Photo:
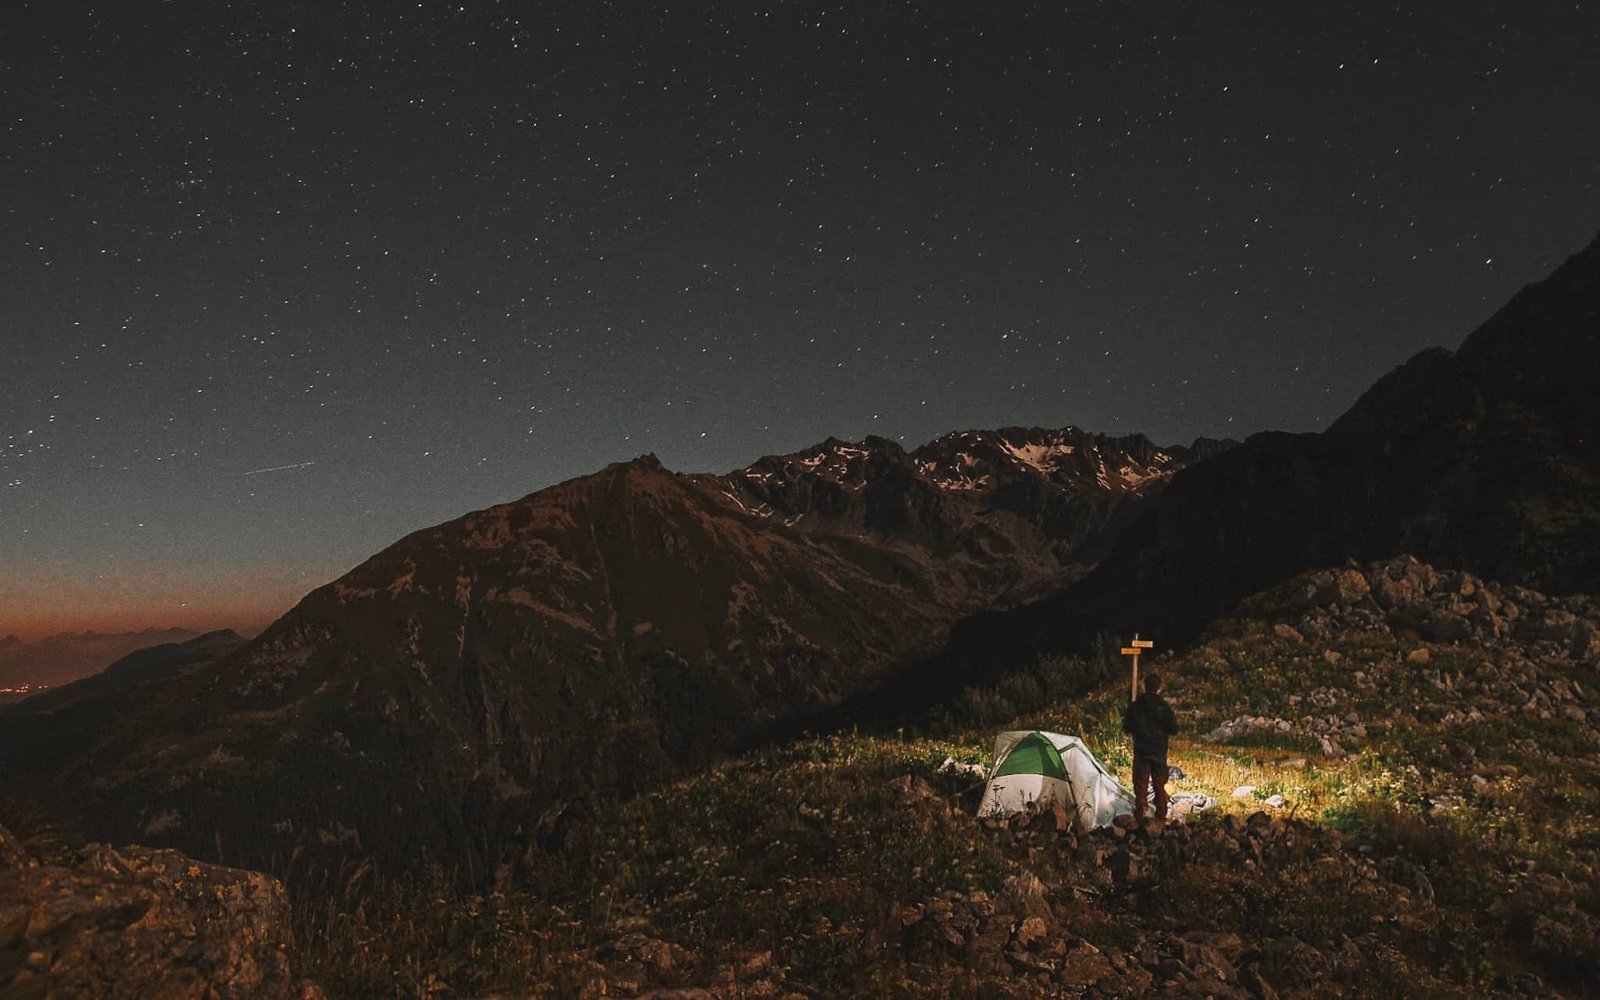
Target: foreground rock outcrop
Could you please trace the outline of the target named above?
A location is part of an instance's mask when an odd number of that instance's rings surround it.
[[[1302,638],[1314,641],[1355,633],[1411,634],[1417,639],[1439,643],[1468,643],[1497,651],[1526,646],[1529,653],[1565,656],[1588,664],[1600,661],[1600,602],[1588,595],[1551,596],[1523,587],[1486,580],[1460,570],[1439,570],[1408,554],[1384,561],[1315,572],[1246,605],[1249,612],[1272,615]]]
[[[282,884],[263,874],[197,862],[174,851],[134,847],[115,849],[100,843],[84,848],[70,864],[42,864],[0,826],[0,996],[145,1000],[156,996],[168,1000],[248,998],[255,1000],[316,1000],[323,995],[315,986],[297,980],[289,966],[290,910]]]

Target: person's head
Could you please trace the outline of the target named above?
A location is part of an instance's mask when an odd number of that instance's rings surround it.
[[[1159,673],[1153,672],[1149,672],[1143,677],[1142,686],[1145,693],[1158,694],[1162,691],[1163,683],[1163,678]]]

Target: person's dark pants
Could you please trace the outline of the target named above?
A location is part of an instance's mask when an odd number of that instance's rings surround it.
[[[1143,760],[1135,759],[1133,766],[1133,776],[1135,795],[1134,816],[1143,820],[1153,781],[1155,790],[1155,817],[1164,821],[1167,817],[1168,798],[1166,787],[1169,766],[1165,760]]]

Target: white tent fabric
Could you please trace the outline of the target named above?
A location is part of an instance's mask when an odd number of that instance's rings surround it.
[[[978,816],[1006,816],[1031,808],[1045,808],[1057,801],[1076,816],[1076,826],[1082,831],[1109,825],[1117,814],[1133,812],[1134,794],[1105,768],[1078,737],[1041,731],[1037,733],[1058,753],[1064,779],[1032,769],[1028,772],[1000,774],[1013,750],[1036,731],[1009,731],[997,735],[987,786],[978,810]]]

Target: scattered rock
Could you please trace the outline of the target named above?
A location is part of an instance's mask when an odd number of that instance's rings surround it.
[[[952,756],[947,756],[937,769],[937,773],[979,779],[987,778],[987,770],[983,765],[956,761]]]
[[[1002,884],[1001,890],[995,901],[996,905],[1008,912],[1050,920],[1054,920],[1054,914],[1046,896],[1046,891],[1042,882],[1030,872],[1023,871],[1007,877]]]
[[[1139,877],[1141,873],[1141,865],[1128,848],[1123,847],[1112,854],[1109,864],[1112,879],[1116,882],[1125,882]]]
[[[0,825],[0,872],[8,869],[28,867],[29,862],[28,854],[16,837]]]
[[[633,948],[631,952],[634,958],[658,974],[666,973],[693,961],[694,955],[676,944],[652,938],[648,938]]]
[[[1250,991],[1261,1000],[1278,1000],[1279,995],[1269,982],[1263,978],[1255,968],[1246,968],[1241,973],[1239,978],[1240,984]]]
[[[1309,575],[1302,601],[1309,607],[1318,607],[1336,604],[1346,605],[1355,603],[1368,595],[1371,589],[1367,579],[1359,570],[1348,568],[1333,570],[1324,570]]]
[[[17,938],[0,944],[0,961],[6,951],[27,957],[24,967],[14,972],[5,995],[128,998],[307,1000],[322,997],[320,989],[298,980],[289,969],[290,911],[282,884],[260,873],[198,862],[176,851],[134,847],[116,849],[98,844],[84,848],[72,865],[37,865],[19,857],[15,839],[0,828],[0,849],[10,860],[0,872],[0,928],[11,927]]]
[[[1457,570],[1440,572],[1408,555],[1366,566],[1312,572],[1288,587],[1289,602],[1290,618],[1270,623],[1274,635],[1289,638],[1292,632],[1312,642],[1371,631],[1439,643],[1477,643],[1493,649],[1513,641],[1540,644],[1545,651],[1579,662],[1600,662],[1600,606],[1591,598],[1579,596],[1554,599],[1518,586],[1503,587]],[[1321,654],[1328,665],[1340,663],[1342,656],[1330,648]],[[1366,581],[1365,592],[1357,579]]]
[[[965,950],[970,955],[979,955],[995,953],[1003,950],[1011,939],[1010,927],[1000,926],[987,931],[981,932],[971,937],[966,941]]]
[[[1194,792],[1176,792],[1169,798],[1169,811],[1172,816],[1179,817],[1201,812],[1212,808],[1215,804],[1215,800],[1211,797],[1202,793]]]
[[[1100,982],[1114,980],[1118,974],[1107,958],[1097,949],[1085,942],[1068,953],[1063,962],[1058,981],[1064,985],[1079,987],[1089,986]]]
[[[1043,918],[1035,916],[1029,916],[1022,921],[1015,934],[1015,939],[1020,945],[1027,947],[1041,940],[1048,931],[1048,925]]]
[[[1054,829],[1058,832],[1064,832],[1070,830],[1074,827],[1074,820],[1062,803],[1056,801],[1052,803],[1050,816],[1053,822]]]
[[[1259,733],[1288,733],[1293,731],[1293,724],[1284,719],[1258,716],[1240,716],[1223,723],[1205,735],[1205,741],[1216,743],[1225,743],[1244,735]]]
[[[894,792],[900,805],[905,806],[931,798],[937,797],[938,793],[928,781],[920,776],[907,774],[890,781],[889,786]]]

